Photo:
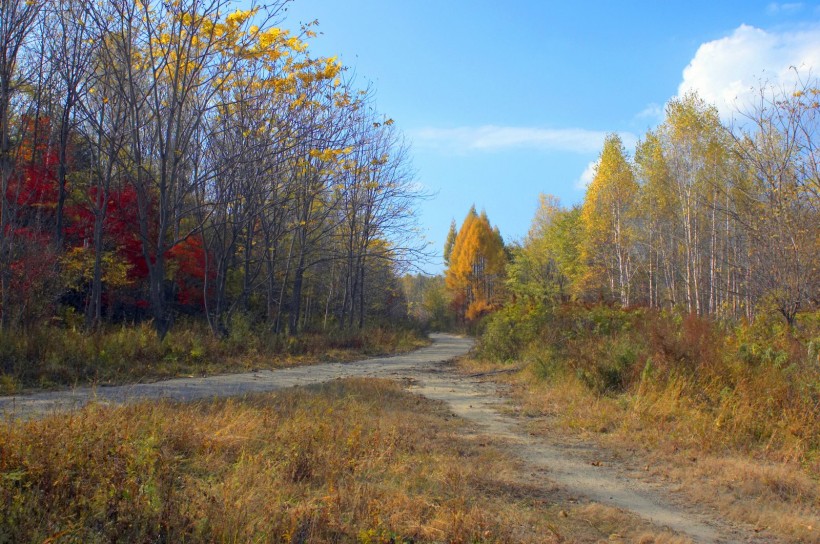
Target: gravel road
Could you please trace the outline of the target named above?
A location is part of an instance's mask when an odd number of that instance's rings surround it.
[[[655,487],[630,477],[616,466],[596,466],[590,461],[601,454],[590,444],[570,445],[531,436],[524,428],[519,418],[500,409],[506,401],[497,383],[459,374],[448,361],[467,353],[473,344],[471,339],[444,334],[432,334],[432,345],[407,354],[347,363],[330,363],[273,370],[198,378],[182,378],[153,383],[93,388],[85,387],[64,391],[0,397],[0,415],[10,419],[36,418],[78,408],[90,402],[114,404],[153,399],[169,399],[187,401],[271,391],[289,387],[316,384],[347,377],[372,377],[396,379],[411,384],[410,391],[446,403],[455,414],[473,423],[480,433],[511,454],[518,457],[534,472],[542,475],[545,496],[557,485],[569,493],[630,512],[657,525],[687,536],[696,542],[769,542],[746,530],[730,524],[708,512],[700,511],[676,498],[673,490]]]
[[[26,419],[40,417],[80,407],[92,401],[107,404],[123,403],[151,399],[169,399],[187,401],[273,391],[294,386],[302,386],[322,383],[338,378],[359,377],[401,378],[407,375],[424,371],[466,353],[474,345],[471,339],[443,334],[432,334],[432,345],[406,354],[344,363],[329,363],[272,370],[262,370],[245,373],[173,379],[156,382],[117,386],[91,387],[79,387],[66,391],[52,391],[21,395],[0,397],[0,416]]]

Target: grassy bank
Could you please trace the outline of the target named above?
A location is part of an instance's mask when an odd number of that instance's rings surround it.
[[[49,388],[79,384],[118,384],[182,376],[244,371],[327,361],[346,361],[364,357],[409,351],[429,343],[421,331],[410,327],[373,327],[358,331],[336,331],[320,334],[305,333],[297,337],[290,337],[255,328],[242,321],[236,321],[229,337],[216,338],[204,324],[196,322],[179,324],[160,342],[150,324],[112,327],[90,334],[76,329],[57,327],[42,327],[20,331],[0,332],[0,394],[11,394],[29,388]]]
[[[645,532],[647,527],[611,508],[565,501],[556,490],[549,492],[521,478],[514,463],[484,440],[465,437],[463,425],[437,404],[406,393],[394,382],[360,379],[237,400],[193,404],[147,403],[116,408],[92,406],[69,415],[25,423],[5,423],[0,430],[0,542],[350,542],[373,543],[420,542],[560,542],[568,538],[592,543],[616,534],[644,542],[678,542],[672,537]]]
[[[700,318],[641,310],[626,311],[605,307],[566,306],[553,309],[509,307],[490,318],[481,337],[477,360],[470,363],[472,369],[519,365],[524,369],[509,379],[516,384],[523,411],[534,417],[534,431],[582,433],[608,445],[628,459],[638,458],[646,474],[683,485],[693,500],[714,506],[725,515],[786,536],[789,541],[820,542],[820,389],[820,326],[817,315],[804,315],[793,330],[776,319],[759,318],[754,324],[718,323]]]

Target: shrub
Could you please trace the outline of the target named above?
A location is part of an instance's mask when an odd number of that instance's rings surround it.
[[[628,406],[641,406],[640,414],[666,421],[670,416],[681,420],[680,426],[691,426],[681,433],[698,440],[701,448],[761,449],[769,457],[815,463],[820,457],[820,319],[813,313],[798,316],[797,327],[791,328],[776,314],[764,314],[751,323],[720,322],[696,315],[644,310],[622,310],[606,306],[565,305],[536,315],[529,314],[514,306],[502,309],[489,319],[481,343],[481,356],[498,361],[523,358],[535,379],[545,380],[559,373],[574,379],[596,395],[617,395]]]
[[[511,304],[485,318],[483,332],[479,339],[479,352],[482,357],[498,362],[508,362],[517,358],[532,344],[540,341],[541,334],[545,325],[549,320],[551,312],[548,307],[540,305]]]

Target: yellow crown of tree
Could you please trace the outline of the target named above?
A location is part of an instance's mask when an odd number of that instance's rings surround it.
[[[506,259],[503,241],[498,230],[492,227],[485,212],[478,214],[473,205],[464,221],[457,235],[449,257],[449,266],[446,272],[446,285],[453,295],[454,304],[461,317],[472,319],[492,310],[498,297],[504,274]]]

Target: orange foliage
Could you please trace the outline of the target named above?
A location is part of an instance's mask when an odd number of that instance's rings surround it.
[[[497,229],[493,229],[485,213],[477,214],[473,206],[465,219],[453,245],[445,278],[447,287],[452,293],[457,312],[467,319],[474,319],[492,310],[499,294],[506,263],[503,241]]]

